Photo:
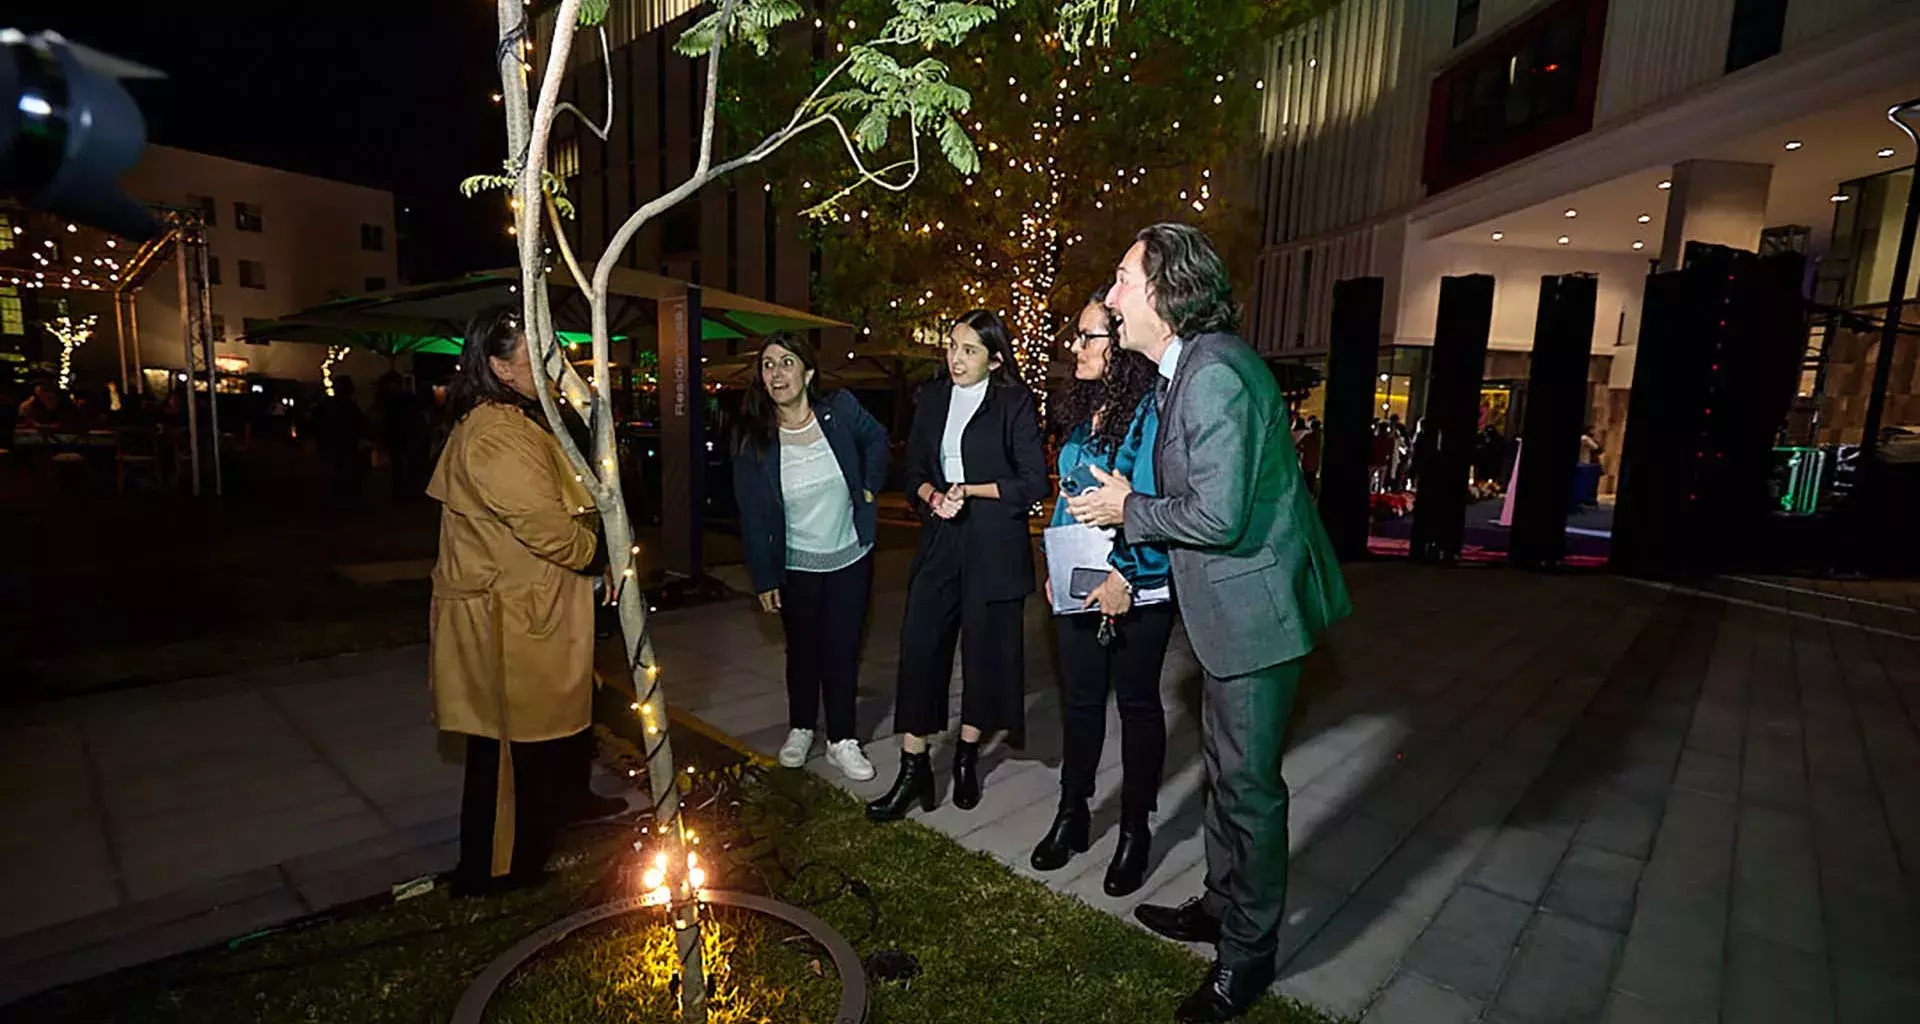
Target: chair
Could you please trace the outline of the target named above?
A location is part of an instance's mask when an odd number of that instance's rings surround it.
[[[117,430],[115,436],[116,485],[119,494],[125,495],[128,470],[149,473],[157,489],[163,489],[164,475],[160,466],[159,449],[160,434],[158,428],[134,426]]]

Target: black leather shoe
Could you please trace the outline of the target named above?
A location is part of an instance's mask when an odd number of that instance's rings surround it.
[[[1084,852],[1090,847],[1090,814],[1086,800],[1063,800],[1048,832],[1032,853],[1030,863],[1037,871],[1056,871],[1067,864],[1075,853]]]
[[[1134,909],[1134,916],[1144,925],[1158,934],[1177,941],[1199,943],[1217,943],[1220,935],[1220,920],[1204,910],[1202,897],[1196,897],[1176,907],[1141,904]]]
[[[1111,897],[1122,897],[1137,891],[1144,883],[1147,871],[1152,840],[1151,832],[1145,816],[1128,816],[1123,819],[1114,856],[1107,871],[1103,884],[1104,892]]]
[[[979,743],[960,740],[956,745],[952,769],[952,802],[962,810],[970,810],[977,806],[981,797],[981,785],[978,774]]]
[[[1237,1019],[1245,1015],[1266,991],[1272,980],[1272,969],[1234,968],[1216,961],[1202,985],[1182,1002],[1176,1011],[1175,1018],[1181,1024],[1219,1024]]]
[[[872,821],[892,821],[904,818],[910,808],[917,802],[924,811],[931,811],[936,804],[930,755],[924,751],[917,754],[902,752],[898,776],[888,793],[867,805],[867,818]]]

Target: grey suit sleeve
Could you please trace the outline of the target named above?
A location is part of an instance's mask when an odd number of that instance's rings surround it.
[[[1135,492],[1127,498],[1124,510],[1124,530],[1129,543],[1170,543],[1202,548],[1227,548],[1239,541],[1250,520],[1254,471],[1258,457],[1252,397],[1245,383],[1231,365],[1216,363],[1198,368],[1184,386],[1175,411],[1184,441],[1189,476],[1178,494],[1151,496]],[[1172,482],[1161,477],[1161,489],[1172,490]]]

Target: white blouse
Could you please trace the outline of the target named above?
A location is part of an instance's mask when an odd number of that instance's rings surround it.
[[[948,484],[969,483],[961,449],[964,431],[983,403],[991,378],[987,378],[971,386],[954,385],[951,390],[951,400],[944,428],[941,450],[943,473]]]
[[[780,481],[787,528],[786,569],[814,572],[832,572],[853,564],[867,553],[867,547],[860,544],[853,518],[853,504],[847,480],[816,418],[800,429],[780,428]]]

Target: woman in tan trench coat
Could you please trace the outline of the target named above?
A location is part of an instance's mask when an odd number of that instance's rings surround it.
[[[449,388],[449,415],[455,423],[427,490],[443,507],[432,595],[429,675],[439,728],[468,737],[456,892],[486,892],[538,883],[558,832],[578,796],[590,736],[594,632],[592,572],[602,563],[592,500],[541,420],[529,355],[516,310],[477,315],[469,328],[457,375]]]

